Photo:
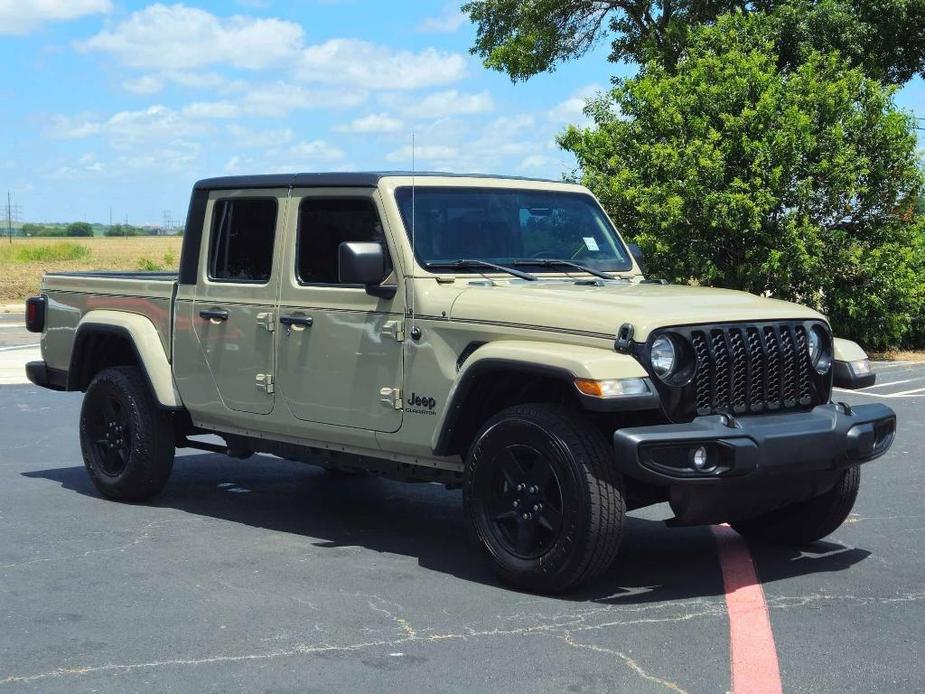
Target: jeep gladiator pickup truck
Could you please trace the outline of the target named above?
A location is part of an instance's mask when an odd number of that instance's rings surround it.
[[[831,401],[833,386],[864,387],[875,382],[866,355],[856,344],[833,338],[827,318],[806,307],[736,291],[673,285],[643,277],[639,250],[626,244],[590,191],[576,184],[500,177],[388,173],[329,173],[214,178],[194,184],[178,273],[47,273],[39,296],[27,300],[27,327],[41,334],[42,360],[26,366],[30,381],[50,389],[85,392],[80,418],[80,445],[88,474],[102,496],[134,501],[158,494],[169,480],[176,447],[194,447],[244,458],[258,451],[343,472],[365,472],[462,488],[466,520],[504,580],[530,590],[561,591],[597,576],[615,562],[627,510],[668,501],[678,525],[728,522],[747,538],[800,545],[828,535],[846,519],[857,496],[860,465],[886,453],[895,435],[895,414],[882,404],[850,406]],[[220,436],[224,445],[195,438],[206,433]]]

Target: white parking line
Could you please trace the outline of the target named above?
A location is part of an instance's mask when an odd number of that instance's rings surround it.
[[[29,361],[35,360],[41,358],[41,353],[38,345],[28,345],[16,350],[7,350],[4,354],[0,355],[0,384],[4,385],[25,384],[29,382],[25,375],[25,364]]]
[[[838,388],[833,388],[833,391],[849,394],[859,395],[877,398],[882,398],[886,399],[893,398],[912,398],[925,397],[925,388],[909,391],[905,391],[898,393],[874,393],[863,391]]]
[[[33,348],[39,347],[39,343],[29,343],[29,344],[0,347],[0,352],[14,351]]]
[[[878,383],[874,385],[858,390],[865,391],[874,388],[879,388],[893,386],[911,382],[925,380],[925,377],[917,377],[915,378],[905,379],[897,381],[882,383]]]
[[[920,394],[925,396],[925,387],[889,394],[893,397],[899,397],[911,395],[916,394]]]
[[[14,323],[0,322],[0,329],[5,328],[25,328],[25,323]]]

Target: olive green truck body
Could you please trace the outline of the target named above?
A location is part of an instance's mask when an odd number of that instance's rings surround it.
[[[645,279],[636,250],[624,243],[588,190],[572,184],[498,177],[404,174],[300,174],[209,179],[196,183],[190,204],[179,273],[50,273],[26,310],[32,329],[41,330],[42,361],[28,365],[29,380],[53,389],[93,391],[93,383],[109,370],[138,375],[147,393],[120,400],[118,379],[104,383],[122,422],[93,419],[105,402],[85,404],[80,433],[89,471],[103,494],[133,499],[159,490],[167,476],[149,472],[147,483],[122,481],[144,454],[131,446],[159,436],[172,462],[173,446],[218,447],[195,439],[210,432],[225,438],[230,456],[266,452],[344,472],[371,472],[409,481],[436,481],[463,487],[470,521],[505,579],[540,590],[560,590],[600,572],[616,552],[624,510],[670,500],[678,523],[738,522],[741,530],[781,523],[780,515],[837,494],[839,509],[854,498],[858,465],[884,454],[892,441],[896,416],[882,405],[851,407],[831,403],[833,379],[846,388],[873,384],[866,356],[854,343],[833,338],[824,315],[798,305],[733,291],[672,285]],[[602,484],[618,508],[602,521],[588,521],[593,486]],[[147,402],[155,409],[158,432],[132,431],[132,413]],[[593,551],[582,544],[589,533],[608,548]]]

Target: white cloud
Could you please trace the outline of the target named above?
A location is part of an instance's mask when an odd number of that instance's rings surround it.
[[[540,171],[545,172],[556,167],[564,170],[568,167],[564,160],[551,156],[543,154],[534,154],[523,158],[518,166],[519,171],[532,172]]]
[[[338,161],[344,157],[344,152],[338,148],[333,146],[321,139],[309,141],[302,141],[285,150],[290,156],[294,157],[298,160],[323,161],[329,162],[334,161]]]
[[[418,52],[403,50],[398,51],[357,39],[332,39],[323,43],[309,46],[303,50],[297,69],[297,76],[305,81],[345,85],[377,90],[392,89],[416,89],[459,81],[466,73],[466,61],[463,55],[427,48]]]
[[[101,129],[115,147],[127,148],[140,143],[147,143],[159,141],[168,141],[187,136],[205,132],[206,128],[178,112],[161,105],[155,105],[146,109],[137,111],[124,111],[115,114],[102,125]]]
[[[417,27],[417,31],[427,33],[452,33],[458,30],[467,20],[467,16],[454,5],[451,4],[444,7],[442,13],[438,16],[425,18]]]
[[[160,91],[164,88],[164,79],[156,75],[143,75],[141,77],[124,81],[121,85],[128,91],[137,94],[143,95],[156,93]]]
[[[219,101],[215,102],[194,102],[184,107],[181,112],[183,116],[194,118],[219,119],[235,118],[239,113],[239,109],[237,105],[227,101]]]
[[[589,85],[576,91],[567,99],[561,102],[549,110],[547,117],[550,122],[559,125],[573,124],[583,126],[589,122],[583,112],[589,99],[593,98],[602,89],[596,85]]]
[[[335,127],[334,130],[338,132],[351,133],[386,133],[400,131],[403,127],[402,121],[391,116],[386,113],[378,113],[356,118],[349,123]]]
[[[215,72],[171,71],[161,71],[126,80],[121,84],[127,91],[138,94],[152,94],[162,91],[168,83],[176,84],[182,87],[194,89],[216,89],[223,93],[241,92],[247,84],[238,80],[230,80]]]
[[[148,147],[125,154],[120,158],[120,162],[123,166],[137,169],[147,169],[156,171],[177,172],[186,171],[195,164],[198,159],[202,147],[199,143],[181,139],[177,139],[165,145],[158,147]]]
[[[277,146],[291,142],[293,138],[293,132],[291,128],[271,129],[252,129],[235,124],[229,126],[228,131],[232,138],[233,145],[242,148],[265,148]]]
[[[112,8],[111,0],[0,0],[0,35],[20,35],[29,33],[47,22],[72,20],[89,15],[109,12]]]
[[[416,146],[413,153],[416,164],[419,162],[432,163],[452,161],[459,157],[459,150],[455,147],[443,145],[424,145],[422,146]],[[386,154],[386,160],[393,162],[410,165],[412,158],[412,148],[410,144]]]
[[[382,102],[406,116],[422,118],[444,118],[449,116],[478,114],[492,111],[495,106],[491,95],[487,90],[477,93],[464,93],[452,88],[451,90],[436,92],[420,98],[408,98],[393,94],[386,94],[381,97]]]
[[[226,63],[239,68],[259,69],[268,67],[296,54],[303,42],[303,30],[299,24],[278,19],[235,16],[223,19],[203,10],[178,4],[168,6],[158,3],[130,14],[129,18],[79,44],[82,50],[109,53],[129,67],[165,70],[183,70],[221,63]]]
[[[87,172],[101,172],[104,168],[103,163],[98,160],[94,152],[88,152],[81,157],[78,162]]]
[[[316,170],[321,166],[342,165],[346,153],[322,139],[308,141],[301,141],[291,146],[279,147],[269,150],[261,162],[259,169],[265,172],[271,172],[307,170]]]
[[[105,168],[104,164],[97,159],[95,153],[91,152],[87,152],[78,159],[76,163],[72,164],[65,164],[57,167],[50,173],[50,177],[54,179],[74,179],[85,177],[89,174],[98,174],[103,172]]]
[[[79,117],[73,118],[68,116],[56,115],[51,118],[51,122],[46,131],[49,136],[58,139],[78,139],[90,136],[99,133],[101,129],[101,124],[87,117]]]
[[[246,91],[241,105],[245,112],[251,115],[269,117],[283,116],[293,110],[332,108],[346,108],[358,106],[367,99],[366,92],[354,90],[312,90],[283,82],[260,84]]]

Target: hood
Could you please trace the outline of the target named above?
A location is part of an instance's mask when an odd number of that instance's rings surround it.
[[[571,281],[535,281],[492,286],[470,286],[458,295],[450,310],[450,319],[511,324],[526,327],[547,328],[571,332],[592,333],[612,338],[623,323],[632,323],[635,329],[634,340],[645,341],[652,330],[663,327],[695,324],[798,319],[825,319],[818,312],[796,304],[757,296],[743,292],[701,287],[630,283],[608,283],[602,286],[577,285]]]

